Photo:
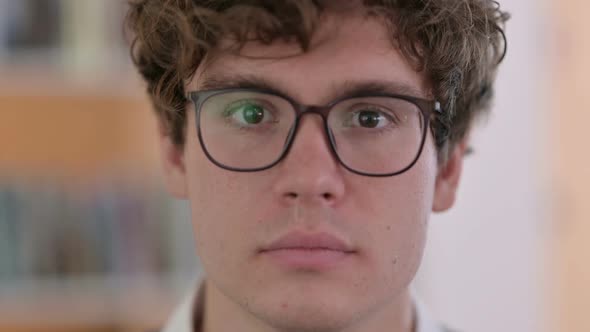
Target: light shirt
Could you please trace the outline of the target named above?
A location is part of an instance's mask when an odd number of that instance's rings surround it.
[[[194,290],[190,294],[178,308],[171,317],[165,328],[162,332],[201,332],[199,329],[202,323],[203,301],[203,290],[200,286],[198,290]],[[416,332],[444,332],[448,331],[438,325],[431,317],[426,308],[421,302],[414,298],[414,304],[416,319]],[[197,330],[192,329],[194,322],[197,326]]]

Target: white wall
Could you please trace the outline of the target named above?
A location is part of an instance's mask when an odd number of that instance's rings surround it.
[[[475,154],[466,160],[462,182],[456,206],[450,212],[432,217],[430,237],[422,267],[416,282],[417,290],[436,317],[460,331],[475,332],[544,332],[547,275],[545,271],[547,245],[545,241],[549,222],[548,187],[545,183],[548,153],[542,149],[547,138],[544,129],[548,111],[544,105],[541,82],[546,74],[548,28],[541,18],[543,2],[530,0],[500,0],[501,6],[513,15],[507,26],[509,45],[508,56],[502,66],[497,82],[496,103],[489,121],[478,128],[474,136]]]

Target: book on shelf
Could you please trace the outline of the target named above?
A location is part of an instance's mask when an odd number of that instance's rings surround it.
[[[56,183],[21,183],[13,180],[0,182],[0,281],[43,278],[72,279],[88,276],[106,276],[165,275],[194,270],[196,266],[192,233],[186,205],[174,201],[160,189],[147,189],[140,186],[123,186],[119,184],[100,185],[82,190],[63,187]]]
[[[20,0],[18,1],[0,1],[0,66],[10,67],[14,65],[47,65],[58,68],[61,73],[71,75],[86,75],[90,73],[98,74],[107,71],[117,72],[131,66],[128,54],[128,44],[125,39],[123,23],[126,11],[126,2],[118,0],[84,1],[74,0]]]

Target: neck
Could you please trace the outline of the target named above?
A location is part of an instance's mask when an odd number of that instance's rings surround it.
[[[256,332],[282,332],[303,331],[300,329],[294,329],[282,330],[272,326],[252,314],[243,307],[227,297],[210,283],[205,283],[205,290],[204,307],[202,332],[223,332],[227,331]],[[357,320],[352,322],[345,328],[338,330],[326,330],[325,332],[363,332],[367,331],[378,332],[415,332],[415,313],[409,290],[393,299],[388,303],[383,304],[367,312]],[[313,332],[325,331],[314,328]]]

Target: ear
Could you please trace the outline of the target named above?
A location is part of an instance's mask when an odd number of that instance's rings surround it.
[[[162,162],[164,174],[165,184],[169,193],[173,196],[180,199],[187,199],[186,170],[183,149],[175,144],[169,134],[161,120],[158,121],[159,137]]]
[[[435,212],[443,212],[449,209],[454,205],[462,171],[464,157],[467,150],[467,140],[465,140],[456,145],[449,158],[445,164],[439,167],[438,173],[435,186],[435,190],[432,210]]]

